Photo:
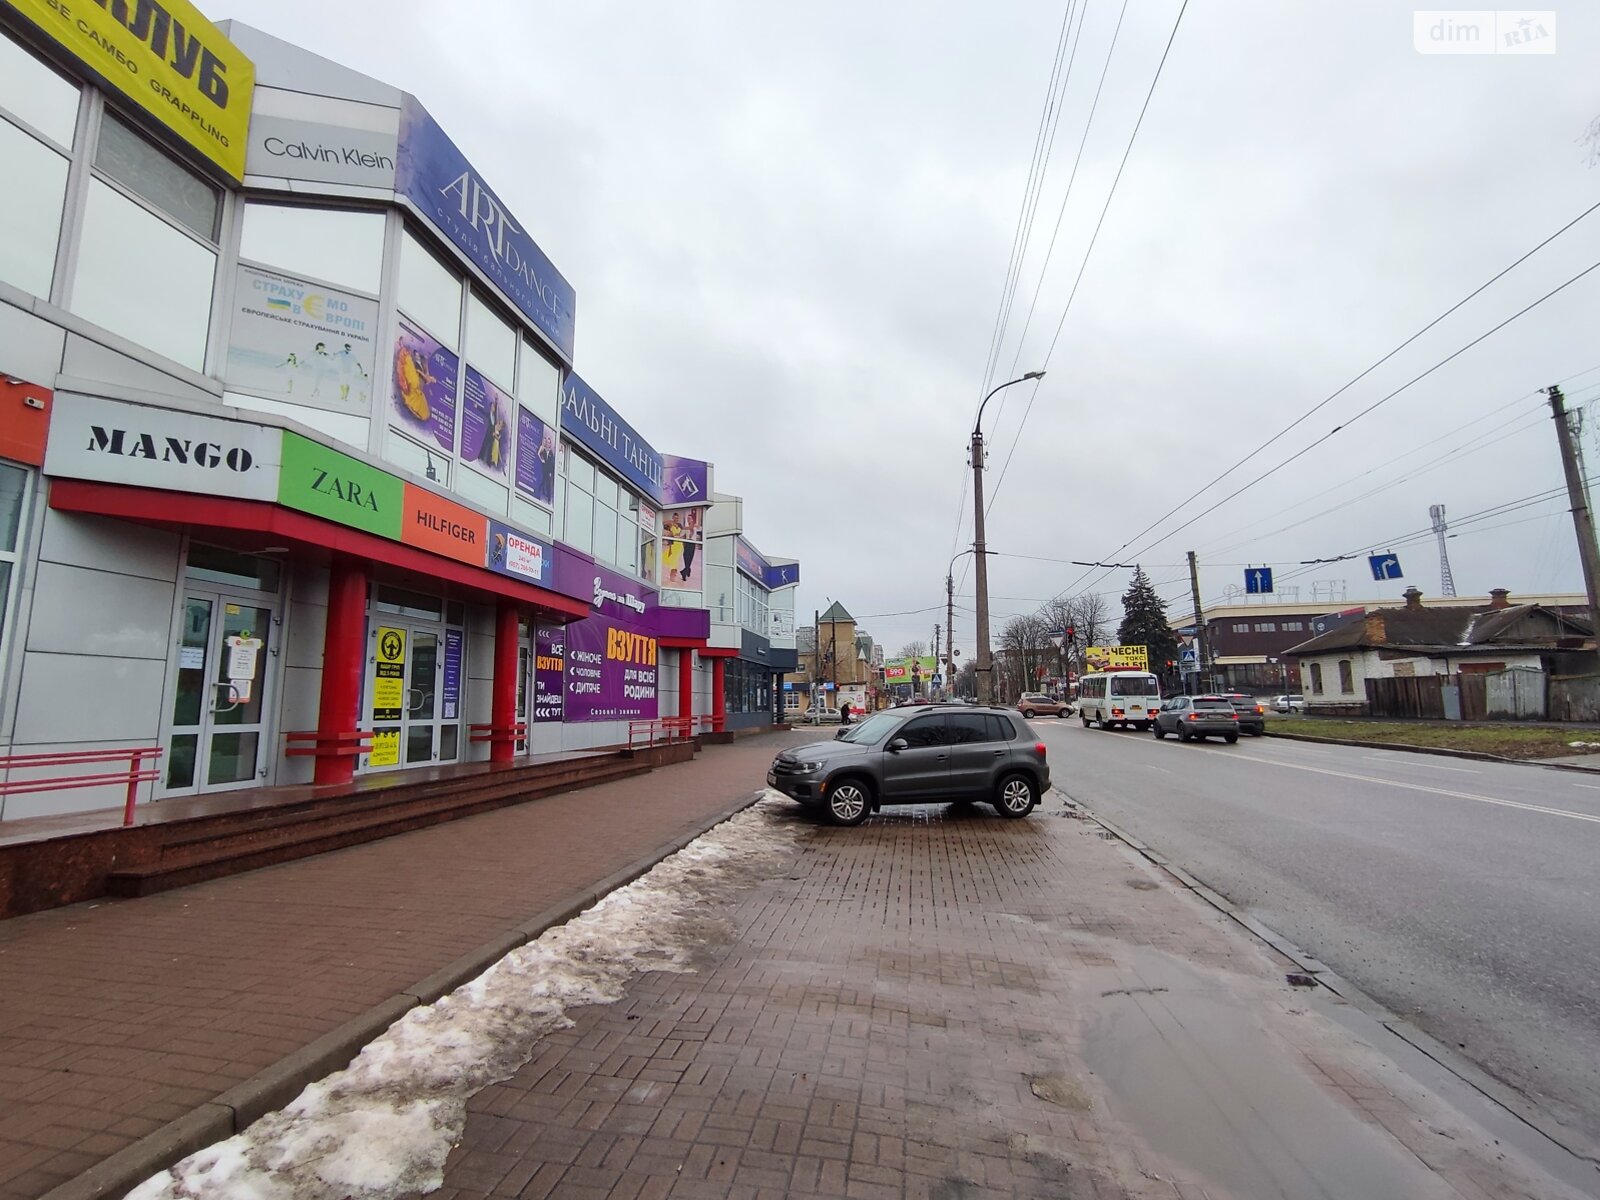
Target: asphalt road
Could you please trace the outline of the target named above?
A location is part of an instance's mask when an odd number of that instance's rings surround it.
[[[1452,758],[1246,737],[1237,744],[1157,742],[1148,732],[1085,730],[1077,723],[1037,717],[1031,724],[1050,747],[1053,782],[1068,795],[1136,836],[1394,1010],[1528,1096],[1554,1119],[1600,1141],[1600,776]]]

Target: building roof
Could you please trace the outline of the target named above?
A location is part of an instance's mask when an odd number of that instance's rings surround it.
[[[1483,605],[1448,608],[1429,606],[1378,609],[1286,650],[1283,654],[1304,657],[1346,650],[1382,648],[1410,651],[1419,655],[1489,653],[1516,649],[1531,652],[1555,650],[1559,639],[1589,637],[1592,632],[1587,621],[1532,603],[1499,608]],[[1555,627],[1549,638],[1530,637],[1527,620],[1541,616]]]
[[[818,618],[818,622],[847,622],[854,623],[854,618],[839,602],[835,602]]]

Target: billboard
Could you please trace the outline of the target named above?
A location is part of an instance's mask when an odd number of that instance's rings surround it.
[[[455,417],[459,357],[418,327],[402,318],[394,348],[392,380],[392,425],[426,444],[431,442],[446,453],[454,451]]]
[[[937,659],[933,656],[923,656],[918,658],[898,658],[888,659],[884,665],[884,674],[885,682],[891,684],[909,684],[915,681],[925,682],[938,672]]]
[[[1085,652],[1085,671],[1131,670],[1148,671],[1148,649],[1143,645],[1109,647],[1097,646],[1088,647]]]
[[[705,510],[701,508],[667,510],[663,516],[661,550],[661,588],[676,590],[700,590],[703,582],[704,559],[702,554]]]
[[[335,411],[363,414],[369,412],[376,347],[377,301],[282,274],[240,264],[236,283],[225,378],[230,388],[262,396]]]
[[[658,716],[658,638],[596,614],[565,627],[564,720],[571,722],[644,719],[653,720]]]
[[[486,274],[570,362],[574,347],[575,291],[450,139],[415,98],[407,93],[402,100],[395,188]]]

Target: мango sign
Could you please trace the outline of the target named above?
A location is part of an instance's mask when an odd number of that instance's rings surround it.
[[[122,92],[235,181],[243,178],[255,66],[187,0],[3,0],[112,86]]]

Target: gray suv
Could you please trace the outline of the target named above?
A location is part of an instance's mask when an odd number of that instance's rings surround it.
[[[767,774],[768,785],[805,804],[823,806],[829,818],[838,825],[856,825],[884,805],[963,800],[987,800],[1004,817],[1021,818],[1033,810],[1050,781],[1045,748],[1017,712],[991,707],[921,705],[901,707],[877,713],[842,731],[831,741],[813,743],[778,753]]]

